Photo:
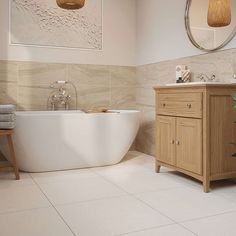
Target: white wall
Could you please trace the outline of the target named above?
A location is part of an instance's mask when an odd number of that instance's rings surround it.
[[[85,64],[121,65],[134,65],[135,60],[136,24],[136,4],[135,0],[103,0],[103,50],[101,51],[84,50],[74,49],[65,49],[22,46],[9,46],[8,31],[9,27],[9,10],[8,4],[9,0],[1,0],[0,5],[0,59],[3,60],[31,61],[48,62],[68,63]]]
[[[43,48],[19,46],[9,46],[8,33],[9,17],[8,4],[9,0],[1,0],[0,5],[0,59],[5,60],[31,61],[85,64],[120,65],[128,66],[137,64],[139,65],[174,59],[189,56],[202,54],[203,52],[195,48],[190,42],[185,31],[184,20],[184,15],[186,0],[103,0],[104,30],[103,50],[99,51],[72,49]],[[236,38],[226,47],[227,48],[236,48]]]
[[[136,61],[138,65],[153,63],[165,60],[169,60],[184,57],[202,54],[205,53],[193,47],[188,38],[185,29],[184,17],[186,0],[137,0],[137,40]],[[225,49],[230,48],[236,48],[236,36],[232,42],[225,47]]]

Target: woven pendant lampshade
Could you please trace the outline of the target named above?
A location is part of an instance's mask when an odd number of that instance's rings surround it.
[[[228,26],[231,22],[231,4],[230,0],[209,0],[208,19],[208,25],[212,27],[221,27]]]
[[[71,10],[79,9],[83,7],[85,3],[85,0],[55,0],[57,1],[57,5],[61,8]]]

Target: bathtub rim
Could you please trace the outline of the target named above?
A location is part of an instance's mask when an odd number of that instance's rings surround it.
[[[142,112],[139,110],[116,110],[110,109],[112,110],[107,110],[111,112],[111,113],[86,113],[80,110],[76,110],[60,111],[17,111],[15,112],[16,116],[29,116],[46,115],[50,116],[57,115],[79,115],[77,114],[84,115],[91,115],[95,116],[114,115],[131,114],[138,113],[136,114],[140,114]],[[113,111],[115,113],[112,113]]]

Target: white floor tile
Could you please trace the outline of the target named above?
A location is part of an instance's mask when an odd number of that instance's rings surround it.
[[[230,236],[236,235],[235,221],[236,213],[226,213],[236,210],[236,182],[224,181],[213,182],[211,192],[207,194],[203,192],[201,183],[162,166],[160,175],[154,172],[154,158],[135,151],[128,153],[124,160],[117,165],[99,168],[31,174],[21,173],[21,180],[15,181],[13,172],[0,172],[0,235],[9,236],[68,236],[72,235],[67,225],[63,222],[54,209],[50,207],[50,203],[38,187],[40,187],[50,200],[59,210],[72,229],[80,236],[115,236],[119,235],[136,236],[167,236],[172,235],[176,236],[183,235],[189,236],[193,235],[190,230],[199,236],[212,235],[220,236],[225,235]],[[175,225],[173,221],[182,222],[183,226]],[[126,193],[134,194],[140,201]],[[146,202],[150,207],[141,202]],[[183,227],[188,227],[189,231]]]
[[[1,171],[0,174],[0,189],[12,187],[17,186],[17,187],[20,186],[31,185],[35,183],[33,181],[29,174],[21,172],[20,175],[20,180],[15,180],[15,174],[11,171]]]
[[[155,170],[155,158],[151,156],[135,151],[130,151],[122,161],[120,164],[123,165],[136,165],[140,167],[149,168],[147,169]]]
[[[193,232],[195,233],[199,236],[207,236],[211,235],[218,236],[235,236],[236,234],[236,225],[235,227],[236,212],[232,213],[224,214],[212,217],[201,219],[189,222],[182,223],[185,227],[189,229]]]
[[[154,170],[154,158],[150,156],[134,151],[130,151],[121,162],[115,165],[102,167],[97,167],[90,169],[93,171],[99,174],[104,175],[111,173],[110,172],[114,173],[115,172],[118,174],[128,171],[143,170],[155,171]]]
[[[27,186],[11,186],[7,188],[0,189],[0,213],[30,209],[45,207],[51,206],[50,205],[50,204],[46,198],[40,190],[34,185],[29,185]]]
[[[183,227],[182,227],[178,225],[168,225],[170,226],[165,226],[153,229],[146,230],[133,233],[123,234],[123,236],[192,236],[196,235],[194,234],[188,230]]]
[[[219,195],[228,199],[236,202],[236,183],[231,181],[224,181],[222,182],[217,184],[217,187],[215,183],[214,187],[211,189],[211,193],[212,192],[216,194]]]
[[[203,186],[201,182],[191,177],[179,172],[175,171],[165,171],[165,173],[159,173],[165,175],[166,175],[178,182],[182,184],[184,184],[197,187],[200,190],[198,191],[203,191]]]
[[[134,198],[129,196],[124,197],[120,197],[100,200],[83,203],[75,204],[64,206],[57,206],[57,208],[60,212],[63,217],[72,229],[75,232],[79,235],[84,236],[112,236],[122,234],[129,232],[136,231],[144,229],[173,223],[173,222]]]
[[[133,150],[134,151],[129,151],[122,160],[122,162],[130,160],[135,159],[141,156],[146,155],[146,154]],[[150,156],[149,156],[149,157],[153,158]]]
[[[150,205],[154,208],[168,216],[172,219],[178,222],[209,216],[217,214],[231,211],[236,210],[236,203],[226,199],[213,193],[205,193],[196,188],[192,187],[185,187],[183,188],[178,188],[172,189],[141,194],[137,195],[137,197]]]
[[[58,215],[54,209],[48,208],[44,208],[42,209],[38,209],[32,210],[13,213],[0,215],[0,235],[5,236],[74,236],[66,225]]]
[[[68,180],[72,180],[84,178],[93,177],[97,176],[93,172],[87,169],[77,169],[77,170],[59,171],[52,172],[38,173],[32,173],[31,176],[33,178],[36,183],[41,184],[55,182],[63,181]]]
[[[105,178],[115,184],[129,193],[133,194],[151,191],[159,190],[176,187],[181,187],[185,186],[185,182],[177,181],[173,177],[165,174],[159,173],[155,173],[154,170],[152,171],[146,169],[133,166],[131,165],[127,166],[113,167],[109,167],[98,170],[96,170],[98,174],[102,175]]]
[[[130,151],[122,161],[120,164],[123,165],[135,165],[139,167],[142,167],[147,168],[152,171],[155,172],[155,157],[142,153],[135,151]],[[170,172],[174,170],[165,167],[161,167],[161,172]]]
[[[174,170],[163,166],[162,166],[161,165],[160,173],[167,172],[172,172],[170,173],[175,172]]]
[[[44,184],[39,184],[42,190],[50,200],[52,204],[56,205],[59,204],[66,204],[75,202],[88,201],[96,199],[113,197],[116,196],[120,196],[126,194],[126,193],[114,185],[105,180],[101,177],[97,177],[81,178],[76,178],[74,179],[55,182]]]
[[[133,165],[126,163],[119,163],[121,164],[111,166],[101,167],[92,168],[91,170],[96,173],[102,176],[107,176],[109,177],[111,175],[122,175],[127,173],[131,173],[135,172],[135,173],[139,171],[140,172],[144,171],[149,172],[147,171],[152,172],[151,170],[148,170],[142,166],[138,165]]]

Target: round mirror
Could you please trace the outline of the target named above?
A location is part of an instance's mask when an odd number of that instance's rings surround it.
[[[208,8],[208,0],[187,0],[185,16],[185,24],[188,36],[193,45],[202,50],[207,51],[212,51],[217,50],[223,47],[232,40],[236,33],[236,0],[231,0],[231,21],[230,25],[223,27],[210,27],[207,22]]]

